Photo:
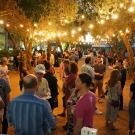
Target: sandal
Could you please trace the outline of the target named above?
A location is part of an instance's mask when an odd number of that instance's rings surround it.
[[[59,114],[56,116],[66,117],[66,114],[62,113],[60,114]]]
[[[111,130],[119,130],[117,127],[113,126],[108,128]]]
[[[101,99],[98,99],[99,104],[100,103],[103,103]]]

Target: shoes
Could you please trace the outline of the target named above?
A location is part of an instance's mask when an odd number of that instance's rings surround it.
[[[105,96],[101,96],[100,98],[105,98]]]
[[[123,110],[123,107],[119,107],[119,110]]]
[[[98,99],[99,104],[100,103],[103,103],[101,99]]]
[[[105,90],[107,91],[103,94],[106,95],[108,94],[108,90]]]
[[[67,130],[68,128],[68,124],[67,122],[65,126],[62,126],[63,129]]]
[[[62,113],[61,114],[57,114],[59,115],[57,116],[66,117],[66,114]]]
[[[95,114],[103,115],[102,114],[102,112],[97,109],[95,110]]]

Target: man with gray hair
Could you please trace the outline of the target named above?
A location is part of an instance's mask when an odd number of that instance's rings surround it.
[[[37,77],[39,86],[37,91],[37,95],[40,97],[49,96],[51,95],[51,92],[49,88],[48,81],[44,78],[43,77],[45,73],[45,69],[44,65],[40,64],[36,66],[35,71],[35,76]],[[24,87],[22,90],[22,94],[24,91]]]
[[[46,131],[47,128],[52,129],[55,127],[56,123],[57,122],[55,117],[53,116],[50,105],[49,105],[48,101],[38,97],[36,93],[37,93],[38,89],[38,80],[36,76],[31,74],[24,77],[23,81],[24,89],[24,93],[21,95],[11,100],[8,106],[7,118],[10,124],[10,126],[13,125],[15,130],[15,135],[22,135],[26,134],[31,135],[45,135],[47,134]]]

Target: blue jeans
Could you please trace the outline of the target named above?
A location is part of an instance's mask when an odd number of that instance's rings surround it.
[[[129,130],[132,131],[133,131],[135,118],[135,100],[134,99],[130,99],[129,104]]]

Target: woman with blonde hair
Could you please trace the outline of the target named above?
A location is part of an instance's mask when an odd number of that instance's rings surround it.
[[[113,123],[115,123],[117,119],[119,108],[119,95],[121,95],[121,83],[122,82],[118,81],[118,77],[119,73],[118,69],[113,69],[111,72],[109,81],[108,82],[106,86],[106,90],[108,90],[107,100],[106,107],[106,112],[105,117],[106,123],[106,127],[110,127],[108,128],[112,130],[117,130],[118,128],[117,129],[114,125],[113,127]],[[109,122],[110,120],[110,124]]]

